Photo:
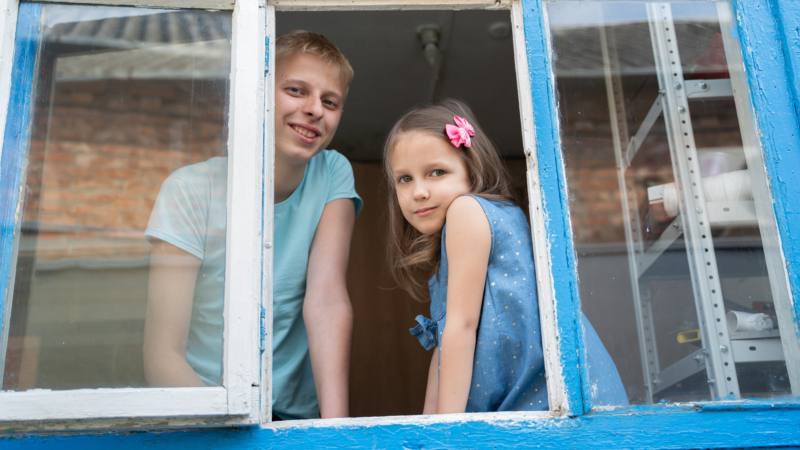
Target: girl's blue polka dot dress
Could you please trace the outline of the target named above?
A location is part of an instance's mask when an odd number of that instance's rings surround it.
[[[481,314],[477,337],[471,384],[466,412],[548,410],[548,405],[530,228],[521,209],[514,204],[491,201],[472,195],[481,205],[491,226],[492,242]],[[615,366],[591,325],[583,318],[587,348],[587,359],[591,372],[594,405],[628,405],[627,397]],[[442,233],[441,263],[438,273],[431,280],[431,320],[421,315],[415,319],[420,323],[409,331],[429,350],[440,344],[446,320],[448,265],[445,243],[446,227]],[[440,347],[440,356],[446,350]]]

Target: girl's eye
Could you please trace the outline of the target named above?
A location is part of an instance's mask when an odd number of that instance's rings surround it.
[[[403,176],[399,178],[398,181],[400,184],[404,184],[409,182],[411,181],[411,177],[409,176]]]
[[[296,94],[297,94],[301,93],[300,89],[296,87],[290,87],[286,89],[291,93]]]
[[[445,173],[445,171],[443,170],[437,169],[432,172],[432,176],[437,177],[443,176]]]

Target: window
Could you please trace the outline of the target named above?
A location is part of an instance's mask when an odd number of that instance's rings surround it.
[[[353,417],[417,414],[421,412],[430,357],[407,332],[417,314],[429,315],[429,303],[417,303],[395,286],[385,266],[386,194],[380,163],[383,141],[397,118],[414,105],[446,97],[461,97],[471,105],[490,136],[497,141],[517,192],[533,205],[538,205],[537,175],[529,170],[534,166],[532,120],[528,76],[520,2],[511,2],[495,5],[490,2],[431,2],[425,5],[376,6],[365,3],[361,12],[359,3],[275,1],[275,20],[268,16],[268,34],[272,44],[274,37],[299,28],[321,33],[342,49],[356,71],[339,128],[329,148],[338,150],[351,161],[355,174],[356,189],[366,205],[356,222],[348,273],[348,285],[355,316],[350,388],[350,412]],[[547,356],[548,386],[551,412],[563,410],[565,402],[554,334],[551,288],[546,254],[537,253],[539,304]],[[425,26],[436,30],[438,55],[427,62],[420,36]],[[541,209],[535,206],[531,210],[537,250],[547,248],[541,225]],[[274,148],[267,131],[267,151]],[[395,387],[390,391],[384,388],[387,383]],[[268,80],[268,92],[275,81]],[[275,120],[267,116],[268,127]],[[384,8],[390,11],[365,11]]]
[[[736,28],[728,2],[624,3],[602,2],[553,2],[545,5],[551,34],[561,130],[561,144],[565,162],[582,309],[609,350],[623,379],[630,404],[749,398],[777,398],[797,393],[799,355],[791,302],[758,133],[755,126]],[[584,386],[587,406],[600,406],[590,386]],[[586,372],[598,370],[586,354]]]
[[[256,90],[262,73],[256,61],[236,65],[236,51],[259,49],[231,41],[236,32],[258,36],[257,24],[239,18],[243,14],[253,15],[259,10],[245,1],[231,11],[171,10],[26,3],[19,5],[12,84],[2,162],[7,201],[3,209],[4,225],[15,232],[3,245],[5,298],[0,356],[3,363],[0,420],[27,420],[196,416],[227,416],[230,423],[257,423],[260,376],[257,309],[260,303],[260,246],[260,191],[259,123],[234,111],[258,110],[258,101],[233,92]],[[166,341],[156,332],[171,332],[161,320],[181,316],[190,324],[184,361],[198,374],[197,383],[187,385],[168,378],[177,370],[159,370],[164,349],[147,340]],[[184,295],[169,290],[188,267],[193,267],[194,308],[177,311],[163,299]],[[191,199],[205,195],[220,200],[198,209]],[[173,228],[175,216],[190,217],[184,224]],[[178,250],[157,252],[170,243]]]
[[[265,159],[259,158],[259,114],[241,114],[261,101],[247,92],[258,92],[258,64],[252,58],[259,45],[243,45],[235,36],[259,36],[259,21],[248,3],[238,3],[233,15],[223,12],[152,10],[101,7],[22,4],[18,28],[37,35],[17,33],[19,49],[26,45],[30,58],[17,61],[14,87],[30,85],[9,108],[9,118],[29,113],[8,136],[31,136],[20,140],[7,139],[4,164],[21,175],[8,186],[19,191],[21,218],[18,222],[3,329],[7,339],[3,386],[4,420],[229,415],[231,423],[252,422],[255,407],[268,419],[269,395],[262,395],[258,407],[252,400],[272,387],[261,378],[271,370],[271,186],[266,182],[263,195],[263,238],[261,232],[262,199],[257,191],[262,166],[270,180],[271,133],[265,133]],[[225,250],[224,288],[215,285],[217,302],[224,293],[225,321],[237,318],[237,325],[257,316],[258,288],[263,296],[261,351],[251,344],[255,328],[223,326],[225,341],[222,377],[205,376],[203,388],[155,388],[142,363],[141,347],[146,338],[146,304],[152,292],[154,247],[167,240],[150,229],[173,172],[224,157],[228,159],[226,209]],[[532,146],[532,135],[515,125],[521,107],[523,123],[531,123],[529,100],[515,91],[513,63],[518,73],[526,74],[519,4],[485,2],[445,3],[440,11],[412,11],[405,13],[405,25],[439,22],[448,27],[441,32],[440,51],[452,51],[451,59],[430,66],[422,58],[417,65],[424,84],[414,86],[421,100],[458,94],[459,85],[499,83],[492,95],[502,95],[507,108],[494,119],[493,134],[502,136],[510,170],[516,175],[515,189],[526,197],[524,148]],[[469,39],[471,26],[485,27],[485,56],[503,61],[503,71],[478,72],[482,80],[454,76],[468,55],[448,38]],[[144,400],[145,406],[121,404],[111,410],[95,401],[132,395]],[[551,375],[551,407],[559,410],[559,378]],[[545,293],[540,300],[543,319],[552,321],[552,303]],[[269,45],[274,45],[274,14],[269,6],[266,16]],[[410,49],[422,57],[415,28],[408,33]],[[489,91],[472,90],[474,103],[491,102]],[[269,129],[271,89],[267,89],[266,123]],[[548,372],[559,373],[555,356],[548,360]],[[540,270],[540,289],[548,284],[549,272]],[[411,96],[396,107],[395,115],[412,104]],[[41,414],[42,403],[57,406],[50,415]],[[445,70],[453,70],[446,83],[436,79]],[[251,260],[264,267],[263,281],[257,275],[262,267],[247,267]],[[528,91],[527,76],[522,76],[519,93]],[[455,11],[447,8],[498,9],[490,11]],[[85,407],[77,408],[71,399],[86,398]],[[375,160],[375,152],[362,154],[362,161]],[[362,118],[369,119],[368,106],[362,109]],[[167,203],[166,212],[181,209]],[[265,249],[253,257],[252,247]],[[261,238],[264,246],[251,244]]]
[[[142,374],[137,381],[116,375],[126,370],[117,366],[89,374],[93,376],[66,378],[70,370],[85,371],[78,361],[58,367],[56,359],[46,362],[55,368],[48,377],[46,391],[37,383],[45,368],[30,364],[36,351],[42,356],[44,335],[34,325],[51,339],[66,328],[41,326],[47,307],[21,312],[18,303],[31,306],[30,299],[47,287],[60,295],[70,296],[70,291],[61,287],[71,282],[80,283],[80,292],[91,292],[96,299],[107,300],[97,286],[104,283],[115,287],[123,285],[106,272],[121,274],[141,270],[145,260],[128,251],[126,239],[142,245],[144,230],[134,235],[108,229],[110,227],[78,223],[80,226],[47,228],[41,218],[51,211],[41,209],[48,191],[51,199],[60,201],[69,186],[47,186],[44,173],[65,171],[72,162],[45,146],[42,150],[42,134],[45,142],[60,144],[53,133],[58,120],[72,120],[75,124],[81,116],[58,117],[55,110],[71,103],[77,111],[103,94],[74,88],[81,83],[87,86],[104,78],[108,84],[151,82],[164,75],[164,66],[155,71],[156,78],[148,78],[140,66],[121,58],[112,66],[107,62],[128,52],[128,56],[144,48],[133,46],[119,50],[108,42],[42,42],[41,38],[56,28],[39,28],[48,11],[34,4],[20,4],[14,80],[2,153],[3,189],[13,193],[2,200],[13,199],[1,207],[4,229],[16,229],[16,241],[8,232],[0,243],[0,283],[7,283],[7,294],[2,310],[0,352],[5,352],[0,422],[76,418],[190,417],[189,423],[208,423],[208,416],[215,424],[270,422],[272,316],[272,173],[274,147],[270,131],[274,76],[274,41],[284,22],[288,25],[293,14],[319,14],[319,17],[335,17],[336,14],[367,14],[362,12],[341,12],[363,6],[364,9],[399,8],[431,10],[443,16],[463,9],[500,9],[491,14],[506,15],[509,8],[521,123],[523,166],[520,160],[512,163],[525,168],[534,241],[551,413],[524,415],[531,430],[551,433],[554,430],[536,419],[598,410],[588,384],[580,392],[577,381],[591,369],[582,354],[584,331],[578,325],[570,294],[580,292],[583,310],[609,350],[625,382],[630,403],[697,401],[731,396],[720,390],[729,388],[735,379],[740,397],[774,398],[792,392],[796,340],[784,332],[791,329],[786,301],[790,301],[757,131],[748,102],[737,38],[726,3],[703,2],[664,5],[672,12],[666,20],[648,17],[657,6],[628,2],[545,2],[546,13],[538,2],[441,1],[420,6],[420,2],[399,0],[397,5],[322,0],[275,0],[260,10],[254,2],[237,1],[233,15],[82,6],[81,9],[107,12],[85,16],[91,36],[103,32],[102,21],[109,17],[121,21],[143,20],[142,17],[159,17],[155,22],[162,40],[173,31],[169,17],[181,15],[230,17],[230,86],[220,84],[221,76],[207,67],[193,66],[192,78],[195,84],[168,100],[163,91],[155,99],[136,103],[137,108],[153,108],[155,116],[170,116],[164,106],[168,101],[186,100],[211,108],[221,105],[223,117],[204,122],[193,115],[188,126],[184,111],[163,121],[185,125],[183,135],[168,125],[164,136],[185,164],[195,161],[193,149],[206,157],[226,154],[229,159],[228,192],[234,192],[227,203],[225,323],[236,320],[237,327],[226,326],[222,386],[205,388],[147,388]],[[736,219],[710,226],[708,252],[698,245],[703,239],[701,224],[682,226],[685,216],[711,215],[705,185],[696,199],[703,210],[691,209],[692,198],[678,196],[679,200],[669,206],[679,213],[670,217],[666,211],[658,210],[663,220],[650,228],[618,220],[626,211],[643,223],[657,219],[645,213],[651,208],[664,208],[667,185],[683,190],[682,179],[702,185],[709,169],[699,161],[702,153],[709,166],[720,168],[739,157],[738,170],[747,171],[753,198],[727,200],[728,203],[749,203],[722,207],[722,213],[732,213]],[[760,302],[765,315],[752,322],[762,330],[746,330],[756,350],[747,350],[762,355],[762,343],[770,347],[773,360],[737,360],[734,335],[727,328],[727,312],[748,312],[734,309],[754,293],[768,299]],[[134,361],[129,343],[144,338],[128,331],[134,328],[121,320],[103,328],[103,323],[81,325],[93,331],[77,340],[92,338],[110,351],[117,365]],[[659,241],[648,236],[666,236],[657,226],[678,231],[676,239],[658,258],[681,259],[681,270],[634,278],[629,275],[638,268],[637,249],[649,252]],[[698,261],[717,264],[716,274],[712,274],[720,282],[718,291],[734,297],[722,299],[725,315],[710,315],[703,326],[697,305],[710,295],[698,293],[695,280],[703,268]],[[633,297],[658,289],[662,299],[668,299],[653,330],[661,359],[648,359],[647,349],[639,346],[639,338],[647,326],[637,309],[646,303]],[[682,32],[674,40],[680,56],[678,73],[658,70],[658,49],[653,49],[651,25],[671,21],[670,27]],[[689,159],[674,164],[675,142],[682,139],[671,122],[688,113],[700,182],[692,181]],[[118,313],[127,320],[143,320],[140,306],[125,311],[99,300],[96,307],[83,308],[76,317],[87,322],[89,318]],[[91,59],[94,68],[109,70],[89,73],[84,66],[64,63],[62,72],[44,74],[45,83],[35,82],[42,73],[43,48],[50,46],[51,71],[56,60]],[[578,221],[592,220],[607,212],[617,220],[617,231],[606,234],[599,228],[596,234],[584,235]],[[664,370],[676,362],[695,364],[693,373],[666,387]],[[724,326],[718,345],[732,344],[724,351],[695,358],[704,347],[691,347],[712,340],[709,330]],[[621,414],[594,415],[593,421],[574,421],[582,431],[609,423],[621,424],[630,417]],[[211,145],[211,149],[179,141],[198,132],[197,125],[205,125],[211,141],[227,142],[227,146]],[[717,357],[725,372],[725,352],[732,356],[736,378],[708,383],[712,370],[718,370]],[[642,124],[652,122],[629,163],[618,170],[617,157],[625,157]],[[215,46],[214,52],[195,53],[192,64],[221,63]],[[643,387],[648,361],[658,361],[663,367]],[[101,243],[79,258],[70,253],[79,243]],[[631,210],[623,206],[621,193],[632,191],[638,207]],[[601,184],[587,187],[580,183],[601,176],[602,170],[613,175]],[[374,436],[357,427],[339,430],[363,439]],[[74,277],[54,283],[53,271],[73,271]],[[127,261],[108,266],[96,264],[102,255]],[[587,199],[583,196],[610,196],[617,206],[602,206],[600,199]],[[665,328],[676,316],[697,322]],[[656,413],[636,422],[636,426],[661,420]],[[170,82],[180,86],[182,79],[177,70],[169,73]],[[379,144],[379,138],[353,149],[354,153]],[[666,106],[647,119],[659,97]],[[60,259],[47,260],[45,250],[59,250]],[[442,421],[479,419],[476,415],[442,418]],[[669,76],[683,78],[679,88],[665,81]],[[554,437],[570,436],[569,427],[559,427]],[[693,92],[683,104],[678,104],[681,90]],[[622,51],[627,46],[637,57],[626,61]],[[625,40],[621,35],[633,29],[638,40]],[[140,222],[150,211],[137,204]],[[547,111],[557,95],[560,111]],[[580,285],[570,263],[577,259]],[[452,428],[435,428],[434,432],[452,435]],[[584,166],[593,163],[611,165],[597,170]],[[150,59],[161,50],[145,46]],[[602,278],[602,270],[614,270],[610,280]],[[127,286],[136,286],[136,278],[122,278]],[[340,144],[343,152],[349,151],[344,135]],[[177,53],[185,56],[195,40]],[[267,73],[260,63],[266,49]],[[352,45],[363,44],[373,36],[362,37]],[[72,51],[81,44],[89,51],[79,53]],[[185,18],[178,21],[178,30],[187,27]],[[615,426],[614,438],[627,431]],[[135,295],[141,303],[142,280]],[[202,36],[197,40],[210,46],[208,36]],[[0,61],[10,61],[11,55],[4,52]],[[44,246],[48,237],[59,246]],[[26,189],[38,177],[42,184]],[[77,222],[85,220],[84,215],[69,218]],[[191,5],[200,8],[210,7],[204,2]],[[776,358],[778,341],[783,359]],[[127,66],[127,74],[112,71]],[[559,183],[569,184],[569,196]],[[619,314],[617,321],[609,320],[609,314]],[[688,411],[674,421],[687,420]],[[714,261],[701,259],[712,252]],[[131,139],[146,139],[147,135],[134,135]],[[776,193],[776,203],[787,201]],[[586,46],[579,55],[570,51]],[[266,33],[268,49],[261,47]],[[751,316],[742,316],[745,328]],[[573,253],[571,231],[576,233]],[[566,160],[566,181],[561,156]],[[220,126],[229,134],[216,134]],[[35,247],[22,245],[27,238]],[[781,425],[766,424],[770,431]],[[724,63],[717,59],[722,48]],[[259,318],[262,339],[258,341]],[[628,307],[619,305],[627,297]],[[30,158],[38,151],[41,159]],[[764,325],[772,322],[772,332]],[[67,130],[78,134],[84,129]],[[555,125],[561,119],[562,131]],[[107,339],[110,334],[122,340]],[[617,261],[603,266],[602,261]],[[103,277],[89,277],[99,272]]]

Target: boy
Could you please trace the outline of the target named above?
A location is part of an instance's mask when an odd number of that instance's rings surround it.
[[[343,417],[348,416],[348,384],[352,326],[352,308],[344,282],[354,221],[363,204],[355,191],[352,170],[346,159],[335,151],[323,151],[335,134],[353,72],[344,55],[322,35],[296,30],[276,40],[274,225],[275,229],[273,305],[273,413],[279,419],[293,419]],[[213,158],[208,161],[179,169],[164,182],[145,233],[153,242],[144,346],[145,375],[152,386],[204,386],[221,384],[222,330],[222,304],[224,280],[227,158]]]

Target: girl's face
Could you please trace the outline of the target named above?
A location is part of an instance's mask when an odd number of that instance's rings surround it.
[[[463,149],[455,147],[443,137],[438,137],[422,132],[411,132],[400,136],[391,153],[390,162],[398,200],[403,216],[414,228],[426,235],[435,234],[443,228],[445,222],[447,209],[456,198],[470,192],[470,183],[467,165],[461,154]]]

